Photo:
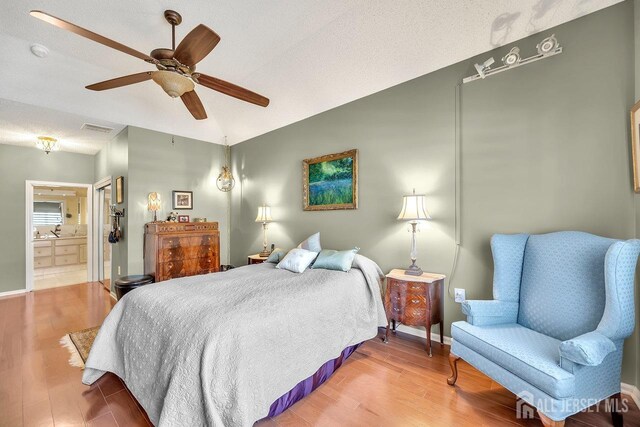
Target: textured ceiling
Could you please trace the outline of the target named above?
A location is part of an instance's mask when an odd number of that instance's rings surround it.
[[[165,0],[113,1],[84,0],[60,2],[19,0],[4,3],[0,20],[0,43],[7,66],[0,67],[0,97],[29,104],[218,143],[228,134],[230,144],[237,143],[395,85],[478,54],[614,4],[620,0],[400,0],[392,2],[373,0],[282,0],[208,1],[170,2]],[[155,48],[170,46],[170,26],[164,21],[163,10],[174,7],[183,15],[183,24],[176,28],[178,42],[200,22],[217,31],[222,40],[213,52],[198,65],[198,70],[232,82],[269,97],[272,103],[266,109],[242,102],[201,87],[197,89],[210,119],[195,121],[179,99],[171,99],[152,81],[104,92],[92,92],[83,88],[88,84],[154,68],[142,61],[41,22],[27,14],[32,9],[39,9],[94,31],[146,53]],[[51,53],[45,60],[30,54],[29,45],[35,42],[47,46]]]
[[[57,138],[61,150],[87,154],[95,154],[110,140],[122,130],[125,126],[97,119],[63,112],[56,110],[0,99],[0,143],[30,147],[34,147],[38,136],[51,136]],[[81,129],[85,123],[109,127],[114,129],[109,134]]]

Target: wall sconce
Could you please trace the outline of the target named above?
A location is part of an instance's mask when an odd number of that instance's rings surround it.
[[[226,165],[222,166],[222,170],[218,177],[216,181],[216,185],[219,190],[223,192],[228,192],[233,189],[235,184],[235,180],[231,172],[229,164],[230,162],[230,146],[226,142],[226,135],[225,137],[225,164]]]
[[[148,210],[153,212],[154,215],[153,222],[157,222],[157,211],[159,211],[161,207],[161,199],[160,195],[156,192],[151,192],[148,196]]]
[[[419,276],[423,274],[422,269],[416,265],[417,256],[416,235],[417,230],[416,229],[418,222],[431,219],[431,218],[426,209],[425,195],[416,195],[414,188],[413,194],[403,196],[403,204],[402,209],[397,219],[402,220],[409,221],[412,228],[412,234],[410,258],[412,262],[410,266],[405,272],[405,274]]]
[[[262,258],[270,255],[270,251],[267,248],[267,224],[273,221],[271,214],[271,209],[268,205],[264,205],[258,208],[258,214],[256,218],[255,222],[261,222],[263,226],[263,251],[259,254]]]

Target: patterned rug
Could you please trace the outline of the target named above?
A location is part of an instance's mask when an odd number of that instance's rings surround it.
[[[90,351],[95,338],[99,330],[100,326],[96,326],[68,334],[61,338],[60,344],[67,348],[70,354],[69,364],[72,366],[79,367],[84,369],[85,363]]]

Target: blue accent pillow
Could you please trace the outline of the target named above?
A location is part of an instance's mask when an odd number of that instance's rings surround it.
[[[314,269],[326,269],[347,272],[351,269],[353,261],[360,248],[357,247],[353,249],[344,251],[328,250],[322,250],[316,259],[312,267]]]
[[[318,254],[301,248],[296,248],[289,251],[282,261],[279,262],[276,266],[277,269],[285,269],[295,273],[303,273],[309,266],[311,264]]]
[[[310,236],[305,240],[298,245],[298,248],[304,249],[309,251],[318,253],[322,250],[320,242],[320,234],[319,232]]]
[[[277,264],[278,263],[283,259],[286,254],[286,253],[283,249],[279,248],[275,248],[269,256],[265,261],[265,262],[269,263],[273,263]]]

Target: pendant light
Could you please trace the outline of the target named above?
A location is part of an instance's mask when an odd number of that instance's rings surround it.
[[[235,180],[231,172],[229,164],[230,162],[230,147],[227,142],[227,138],[225,135],[225,165],[221,167],[223,168],[217,179],[216,183],[217,187],[220,191],[227,192],[231,191],[235,184]]]

